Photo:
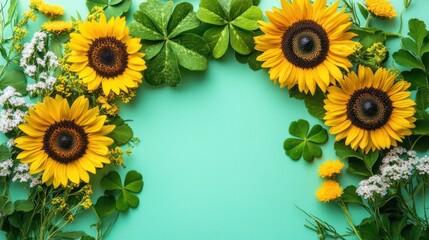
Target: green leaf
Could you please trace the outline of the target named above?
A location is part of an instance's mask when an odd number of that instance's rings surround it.
[[[253,34],[252,32],[235,27],[232,25],[229,26],[230,32],[230,39],[232,48],[237,52],[244,55],[249,54],[253,50],[254,46]]]
[[[119,4],[125,0],[110,0],[109,5],[112,6]]]
[[[165,84],[172,86],[176,86],[181,80],[181,77],[177,58],[172,51],[170,47],[167,45],[162,48],[162,49],[158,55],[149,61],[147,63],[148,68],[145,72],[145,80],[151,85],[155,86],[159,86]]]
[[[420,69],[411,69],[411,71],[406,71],[402,72],[402,77],[403,75],[404,80],[411,83],[409,90],[416,90],[419,88],[428,86],[428,80],[427,80],[425,72]]]
[[[409,240],[420,240],[423,233],[423,229],[421,227],[414,225],[408,225],[402,229],[401,235],[404,239]]]
[[[249,58],[249,66],[252,70],[256,71],[262,69],[262,64],[263,62],[257,60],[257,57],[263,53],[258,51],[254,50],[256,51],[252,51]]]
[[[406,37],[404,38],[402,38],[401,42],[402,48],[407,50],[414,54],[415,56],[419,55],[419,49],[415,41],[410,38]]]
[[[106,18],[109,19],[112,17],[121,16],[125,13],[128,12],[132,3],[132,0],[123,0],[118,4],[114,5],[110,5],[110,3],[105,10]]]
[[[345,141],[337,141],[336,143],[335,141],[334,147],[336,155],[341,159],[344,159],[352,157],[357,158],[363,160],[363,156],[361,152],[355,151],[350,147],[346,145],[345,146]]]
[[[289,133],[293,136],[304,139],[307,135],[309,129],[309,125],[308,121],[301,119],[297,120],[299,121],[292,121],[289,127]]]
[[[319,144],[324,143],[328,140],[328,135],[326,129],[322,128],[322,126],[320,125],[314,125],[308,134],[307,139],[312,142],[317,143]]]
[[[169,38],[173,38],[180,34],[184,32],[195,28],[199,26],[200,24],[195,12],[193,12],[193,8],[192,4],[186,2],[182,2],[176,6],[173,12],[170,20],[168,24],[167,33],[168,31]]]
[[[151,42],[147,41],[142,44],[142,50],[145,54],[144,59],[147,61],[153,58],[160,53],[160,52],[164,46],[165,42],[164,41],[160,42]]]
[[[341,198],[344,202],[349,204],[351,203],[358,204],[362,206],[364,206],[362,199],[356,192],[357,187],[353,185],[349,185],[351,186],[348,186],[344,189],[343,194],[341,197]]]
[[[428,34],[425,23],[423,21],[416,19],[410,19],[408,23],[409,27],[409,31],[408,35],[412,37],[420,48],[424,39]]]
[[[303,141],[301,139],[289,138],[284,141],[284,145],[283,146],[285,150],[285,152],[290,158],[294,160],[298,160],[301,158],[303,149],[304,147]]]
[[[377,151],[372,151],[374,152],[369,152],[363,155],[363,160],[368,171],[372,173],[373,172],[372,169],[374,165],[377,161],[379,156],[379,152]]]
[[[393,57],[397,64],[398,64],[404,67],[415,68],[416,68],[420,69],[424,71],[425,69],[423,64],[413,55],[409,52],[403,49],[401,49],[399,50],[393,54]]]
[[[254,7],[253,4],[252,0],[232,0],[230,6],[229,19],[233,20],[237,18],[238,16],[242,15],[245,11],[251,7]]]
[[[167,29],[168,23],[173,12],[173,9],[174,5],[173,1],[168,1],[165,3],[161,3],[160,1],[156,0],[149,0],[146,2],[141,3],[139,7],[140,11],[144,12],[152,21],[163,36],[167,36]]]
[[[103,218],[112,214],[116,211],[116,201],[114,196],[103,196],[99,197],[95,205],[96,206],[94,206],[98,216],[101,218]]]
[[[348,159],[348,165],[347,172],[349,172],[351,174],[357,175],[365,177],[369,177],[373,175],[372,171],[368,170],[368,168],[366,167],[364,162],[360,159],[352,157],[351,157],[349,158]]]
[[[362,221],[360,225],[357,226],[357,229],[362,239],[369,240],[377,240],[381,239],[379,233],[378,225],[374,222],[375,220],[371,218],[367,218]]]
[[[235,53],[235,57],[238,62],[244,64],[249,62],[250,54],[248,55],[243,55],[236,52]]]
[[[140,38],[144,40],[163,40],[164,38],[157,28],[153,24],[151,20],[144,12],[140,11],[136,11],[134,14],[134,18],[136,21],[131,23],[129,26],[130,31],[130,35]]]
[[[108,5],[108,0],[87,0],[86,3],[86,5],[89,11],[91,11],[93,7],[98,6],[102,7],[103,8],[107,7]]]
[[[7,87],[9,86],[14,87],[16,91],[20,92],[22,95],[26,95],[27,92],[26,89],[27,84],[25,75],[22,69],[17,69],[9,68],[3,75],[3,76],[0,80],[0,89],[3,90]]]
[[[227,20],[226,22],[227,17],[225,12],[218,0],[201,0],[200,3],[199,8],[197,12],[197,17],[202,21],[211,24],[218,25],[222,25],[220,26],[227,24]]]
[[[120,175],[115,171],[111,171],[101,179],[101,186],[107,190],[121,190],[122,188],[122,184]]]
[[[241,28],[247,30],[255,30],[259,28],[259,24],[258,24],[257,20],[260,20],[262,17],[262,11],[259,7],[253,6],[249,7],[244,13],[239,16],[232,21],[231,22],[233,25]]]
[[[4,196],[0,196],[0,212],[2,212],[2,218],[6,216],[11,215],[14,211],[14,205],[8,198]]]
[[[415,123],[415,128],[412,129],[413,136],[414,135],[429,135],[429,120],[427,119],[417,119]]]
[[[97,240],[93,237],[88,235],[85,235],[81,237],[80,240]]]
[[[5,160],[11,158],[12,155],[8,147],[4,144],[0,145],[0,162]]]
[[[204,33],[203,37],[209,45],[212,51],[213,57],[217,59],[223,56],[226,52],[228,48],[229,42],[229,30],[228,26],[223,26],[225,27],[216,27],[209,29]]]
[[[261,0],[252,0],[254,6],[258,6],[259,5]]]
[[[285,152],[291,159],[296,160],[300,159],[302,155],[304,160],[308,161],[312,161],[315,157],[321,157],[322,151],[318,144],[325,143],[328,137],[327,131],[317,124],[311,128],[310,132],[308,132],[309,128],[309,124],[306,120],[300,119],[300,120],[292,122],[289,127],[289,133],[294,136],[299,138],[289,138],[285,140],[283,145]]]
[[[362,15],[364,19],[367,19],[369,15],[368,11],[367,11],[366,7],[359,3],[357,3],[359,10]]]
[[[10,0],[9,7],[7,13],[8,13],[8,17],[6,21],[3,26],[4,28],[9,25],[12,21],[13,18],[18,4],[18,0]]]
[[[29,200],[18,200],[14,202],[14,207],[16,212],[17,211],[28,212],[34,209],[34,205],[35,206],[33,202]]]
[[[177,57],[179,65],[190,70],[199,70],[199,71],[207,69],[208,65],[208,57],[210,50],[209,46],[204,39],[199,36],[195,34],[187,33],[189,34],[184,34],[168,42],[169,45]]]
[[[416,97],[416,108],[420,110],[426,110],[429,106],[429,89],[427,88],[421,88],[417,90]]]
[[[142,175],[136,171],[134,170],[127,172],[127,174],[124,183],[124,188],[129,191],[133,192],[138,193],[142,191],[143,185]]]
[[[126,123],[123,123],[123,124],[116,126],[114,130],[110,133],[107,136],[113,139],[118,146],[121,146],[127,144],[133,137],[133,131],[130,126]]]
[[[130,193],[125,190],[123,190],[118,198],[117,202],[116,203],[116,207],[118,211],[123,212],[127,211],[129,208],[130,207],[135,208],[139,205],[139,201],[138,197],[133,194]]]
[[[63,43],[57,37],[53,37],[51,40],[49,45],[48,46],[49,50],[53,52],[58,58],[61,58],[63,55],[63,46],[62,48]]]
[[[72,231],[68,232],[57,232],[53,237],[53,239],[75,239],[80,238],[86,235],[83,231]]]

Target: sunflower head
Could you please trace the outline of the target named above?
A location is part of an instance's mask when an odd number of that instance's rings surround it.
[[[383,68],[379,68],[375,73],[368,67],[359,66],[358,74],[353,72],[347,75],[344,79],[339,81],[339,86],[333,86],[329,87],[325,105],[326,114],[324,118],[326,125],[331,127],[329,131],[332,134],[336,134],[336,142],[345,138],[345,144],[351,146],[355,151],[358,147],[366,153],[371,151],[390,148],[392,146],[397,146],[397,141],[401,142],[405,136],[411,135],[411,130],[414,126],[415,119],[414,115],[415,111],[415,102],[409,98],[411,93],[407,90],[411,84],[405,81],[399,81],[395,83],[395,74]]]
[[[393,6],[390,2],[389,0],[365,0],[365,2],[367,6],[367,10],[373,15],[380,18],[386,18],[391,19],[397,16],[397,14]]]
[[[281,86],[291,88],[296,85],[301,92],[314,94],[318,86],[324,93],[330,83],[335,83],[336,79],[342,79],[341,69],[347,71],[352,65],[347,57],[354,52],[355,43],[350,39],[356,35],[348,31],[352,24],[349,20],[351,16],[343,11],[337,12],[339,1],[327,7],[326,0],[316,0],[313,4],[308,0],[296,0],[292,2],[281,0],[282,9],[274,8],[272,12],[266,12],[269,22],[260,21],[260,27],[264,34],[255,38],[255,49],[263,53],[256,59],[263,62],[262,67],[269,68],[270,79],[275,82],[279,81]]]
[[[321,187],[316,191],[316,196],[318,200],[325,203],[328,202],[335,200],[341,197],[343,193],[343,190],[339,183],[333,180],[328,180],[324,182],[323,182]]]
[[[61,185],[66,186],[70,180],[73,183],[78,184],[82,181],[89,182],[89,177],[88,172],[95,173],[95,169],[103,167],[103,165],[111,162],[106,156],[108,153],[108,146],[112,144],[113,140],[105,135],[109,133],[114,129],[114,125],[105,125],[106,116],[99,116],[97,108],[89,109],[89,100],[82,96],[76,99],[70,107],[67,100],[57,95],[55,99],[50,97],[46,97],[43,102],[37,103],[33,108],[29,110],[29,114],[25,117],[26,123],[19,125],[19,128],[25,135],[15,139],[16,146],[22,150],[17,157],[22,162],[30,165],[30,172],[32,175],[43,171],[42,181],[48,185],[53,185],[55,188]]]
[[[77,73],[84,83],[88,84],[88,90],[95,90],[101,86],[104,94],[107,96],[112,92],[119,95],[120,91],[128,92],[128,89],[135,89],[142,80],[142,76],[141,71],[147,68],[143,59],[144,54],[138,51],[141,49],[140,39],[131,37],[124,18],[112,18],[107,22],[104,13],[98,22],[94,20],[81,23],[78,27],[79,33],[74,33],[70,34],[70,41],[69,45],[72,51],[68,61],[71,62],[70,70]]]

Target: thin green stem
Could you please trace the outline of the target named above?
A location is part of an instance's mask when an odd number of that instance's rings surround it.
[[[356,236],[359,240],[363,240],[362,239],[360,235],[352,221],[350,214],[346,205],[342,200],[338,200],[337,202],[341,208],[349,225],[352,229]]]

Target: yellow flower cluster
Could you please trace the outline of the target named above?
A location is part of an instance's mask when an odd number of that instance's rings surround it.
[[[14,26],[12,39],[11,44],[11,48],[18,52],[20,52],[23,48],[22,40],[28,33],[28,32],[25,27],[27,24],[29,20],[35,21],[36,20],[36,16],[33,10],[31,9],[23,13],[23,18]]]
[[[64,14],[64,8],[59,5],[54,5],[48,4],[44,2],[41,0],[30,0],[30,7],[34,9],[36,9],[42,13],[46,16],[50,18],[52,17],[61,16]]]
[[[124,158],[123,157],[123,151],[120,147],[116,147],[113,149],[109,150],[108,157],[112,163],[118,166],[122,165],[123,163]]]
[[[322,202],[328,202],[337,199],[341,197],[343,193],[343,190],[339,183],[333,180],[328,180],[324,182],[323,182],[321,187],[317,190],[316,195],[317,199]]]
[[[56,34],[67,33],[71,31],[72,27],[72,22],[68,21],[47,21],[49,22],[45,22],[42,26],[42,29],[48,32]]]
[[[98,6],[94,6],[91,10],[89,14],[88,13],[87,21],[99,21],[100,16],[104,14],[104,11],[102,7]]]
[[[365,2],[367,6],[367,10],[376,17],[385,18],[391,19],[397,16],[397,14],[393,6],[390,2],[389,0],[365,0]]]
[[[101,95],[97,98],[97,102],[100,107],[101,112],[113,116],[117,115],[119,111],[119,107],[117,104],[113,103],[110,102],[109,98],[103,95]]]
[[[368,54],[370,54],[376,62],[377,64],[381,64],[385,59],[387,54],[387,48],[384,44],[380,42],[377,42],[367,49]]]
[[[318,173],[320,177],[325,178],[332,178],[338,175],[341,171],[344,166],[344,162],[343,164],[340,160],[334,160],[336,161],[330,160],[327,161],[319,167]]]
[[[319,201],[323,202],[327,202],[338,199],[342,196],[343,190],[337,181],[331,179],[334,178],[340,174],[343,167],[344,167],[344,163],[337,159],[338,160],[329,160],[322,164],[319,168],[318,173],[320,177],[325,178],[331,178],[323,182],[321,187],[316,191],[316,196]]]

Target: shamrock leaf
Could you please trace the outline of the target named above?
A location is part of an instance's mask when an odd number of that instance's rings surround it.
[[[253,38],[257,34],[253,31],[259,28],[258,22],[256,22],[262,18],[262,12],[260,8],[254,5],[254,1],[250,0],[232,0],[229,5],[225,6],[225,2],[221,0],[201,0],[199,8],[197,12],[197,17],[202,21],[209,24],[214,25],[205,32],[203,36],[204,38],[209,44],[214,58],[221,58],[226,52],[229,45],[239,54],[244,55],[250,55],[254,50],[254,43]]]
[[[145,73],[145,81],[154,86],[165,85],[175,86],[179,84],[181,80],[181,75],[179,66],[194,71],[201,71],[207,69],[208,65],[208,58],[210,50],[209,46],[203,38],[195,34],[188,32],[198,27],[201,24],[193,10],[192,4],[185,2],[178,4],[174,7],[173,1],[168,1],[164,4],[158,0],[149,0],[140,4],[139,9],[134,14],[135,21],[130,24],[130,34],[143,40],[143,47],[142,49],[145,53],[145,58],[148,68]]]
[[[102,7],[105,13],[107,19],[111,18],[112,17],[121,16],[128,12],[132,3],[132,0],[87,0],[86,5],[90,12],[92,8],[96,6]]]
[[[289,133],[298,138],[289,138],[284,141],[284,148],[286,153],[290,158],[294,160],[298,160],[302,157],[307,161],[312,161],[316,157],[320,157],[322,154],[322,150],[318,145],[326,142],[328,138],[327,130],[323,129],[321,125],[317,124],[312,127],[309,132],[309,124],[306,120],[300,119],[300,120],[292,122],[289,127]]]
[[[121,191],[116,201],[116,210],[122,212],[126,211],[130,208],[128,207],[135,208],[139,205],[139,198],[134,194],[142,191],[143,185],[142,175],[136,171],[132,170],[127,173],[125,178],[124,185],[122,185],[121,177],[116,171],[112,171],[102,178],[101,182],[101,186],[107,190],[114,191]],[[111,207],[114,200],[107,198],[103,198],[99,204],[99,210],[105,206],[109,207],[111,213],[112,210]],[[99,215],[104,216],[109,214],[103,213],[98,213]]]

